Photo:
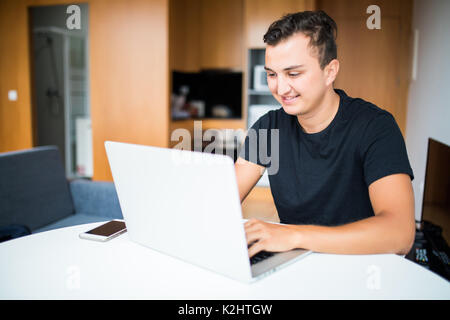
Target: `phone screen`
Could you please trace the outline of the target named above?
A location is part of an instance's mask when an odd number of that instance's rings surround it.
[[[109,222],[104,224],[98,227],[86,232],[88,234],[92,234],[101,236],[105,236],[107,237],[112,235],[126,228],[126,226],[124,222],[120,221],[111,221]]]

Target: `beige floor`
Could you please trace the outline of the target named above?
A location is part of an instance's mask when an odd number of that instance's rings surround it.
[[[269,188],[263,187],[255,187],[243,202],[242,205],[243,216],[247,219],[252,218],[257,218],[266,221],[279,222],[277,211]]]

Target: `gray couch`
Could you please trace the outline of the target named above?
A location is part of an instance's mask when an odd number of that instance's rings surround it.
[[[0,230],[6,230],[11,226],[24,226],[33,233],[40,232],[75,225],[123,218],[114,184],[110,182],[96,182],[80,179],[67,181],[59,152],[56,146],[45,146],[14,152],[0,153]]]

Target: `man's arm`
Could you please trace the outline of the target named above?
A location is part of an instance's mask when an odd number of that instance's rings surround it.
[[[284,251],[296,248],[303,248],[318,252],[322,252],[338,254],[369,254],[386,253],[407,254],[412,246],[415,234],[414,213],[414,196],[410,177],[405,174],[393,174],[380,179],[372,183],[369,187],[369,194],[375,216],[341,226],[331,227],[307,225],[276,225],[253,219],[248,221],[245,225],[248,243],[257,242],[249,248],[249,257],[262,250],[271,251]]]
[[[235,164],[235,170],[238,188],[241,202],[242,202],[256,184],[261,177],[262,174],[264,173],[265,167],[259,165],[248,161],[240,157],[239,156]]]

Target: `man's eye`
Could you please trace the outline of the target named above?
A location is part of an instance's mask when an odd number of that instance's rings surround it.
[[[267,73],[267,76],[270,77],[274,77],[277,75],[274,73]]]
[[[302,74],[300,73],[289,73],[289,76],[292,77],[296,77]]]

